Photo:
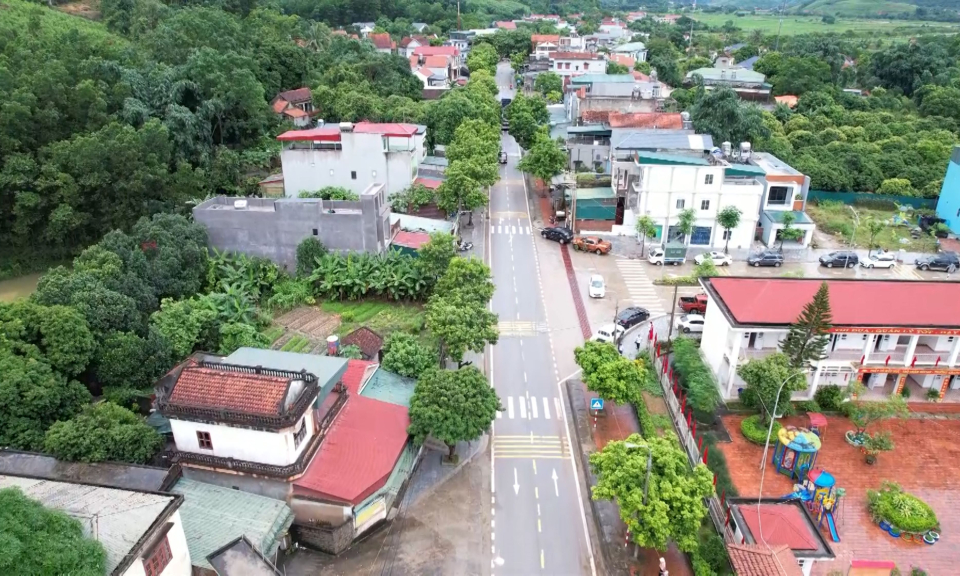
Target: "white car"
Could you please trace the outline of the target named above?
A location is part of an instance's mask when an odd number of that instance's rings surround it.
[[[624,332],[624,328],[618,325],[608,324],[599,328],[589,340],[605,343],[615,343]]]
[[[688,315],[682,315],[676,324],[679,331],[685,334],[694,333],[703,333],[704,317],[700,315],[690,314]]]
[[[605,283],[603,278],[601,275],[595,274],[590,277],[589,288],[589,296],[592,298],[603,298],[605,295]]]
[[[713,251],[698,255],[694,258],[695,264],[700,265],[709,257],[713,262],[715,266],[729,266],[732,262],[732,257],[720,251]]]
[[[860,260],[860,266],[867,268],[893,268],[896,264],[895,254],[887,252],[881,252],[883,253],[871,254],[868,258]]]

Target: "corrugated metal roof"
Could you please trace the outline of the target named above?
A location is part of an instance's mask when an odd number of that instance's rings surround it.
[[[726,168],[725,173],[728,176],[765,176],[766,174],[765,170],[757,166],[746,164],[734,164]]]
[[[327,356],[242,347],[223,359],[223,363],[254,367],[261,366],[267,368],[297,372],[304,370],[316,376],[321,387],[325,389],[340,379],[346,369],[347,363],[346,359]]]
[[[631,133],[617,145],[617,149],[622,150],[689,150],[708,151],[714,148],[711,135],[689,134],[679,134],[674,131],[649,131]]]
[[[604,199],[613,198],[617,195],[611,187],[600,187],[596,188],[576,188],[576,196],[577,200]],[[567,191],[566,193],[567,197],[572,198],[573,191]]]
[[[399,491],[404,481],[411,473],[416,462],[418,449],[412,442],[408,442],[401,453],[399,458],[394,468],[384,486],[372,494],[355,507],[355,511],[359,511],[380,497],[387,494],[396,495]]]
[[[179,506],[180,500],[174,496],[39,479],[7,475],[0,475],[0,488],[17,487],[28,497],[50,508],[62,511],[80,522],[85,535],[99,541],[107,553],[107,574],[112,573],[125,559],[139,540],[150,531],[157,519],[168,511],[168,506]]]
[[[637,158],[639,164],[655,164],[709,166],[709,161],[704,158],[688,155],[662,153],[643,151],[638,153]]]
[[[368,397],[409,408],[416,382],[414,379],[404,377],[380,367],[371,377],[361,391],[362,396]]]
[[[201,568],[212,569],[206,557],[239,536],[244,535],[267,557],[272,557],[278,549],[281,536],[289,529],[294,517],[292,510],[283,501],[183,478],[171,490],[184,496],[184,503],[180,511],[192,564]]]
[[[763,83],[765,79],[765,75],[754,71],[741,68],[698,68],[687,73],[686,78],[691,78],[695,75],[700,75],[704,80],[717,81],[757,83]]]
[[[645,44],[642,42],[629,42],[612,48],[610,52],[617,53],[625,53],[636,52],[641,50],[645,50]]]

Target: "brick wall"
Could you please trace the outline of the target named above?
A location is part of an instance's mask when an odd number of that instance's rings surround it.
[[[292,529],[293,538],[302,545],[328,553],[336,555],[347,549],[354,539],[354,530],[353,519],[351,518],[339,526],[324,525],[308,526],[293,524]]]

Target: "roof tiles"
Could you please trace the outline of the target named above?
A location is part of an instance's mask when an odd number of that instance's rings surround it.
[[[373,34],[373,33],[367,36],[377,49],[383,50],[390,49],[394,49],[397,45],[392,40],[388,33]]]
[[[269,416],[277,416],[282,414],[282,405],[288,389],[289,379],[281,377],[232,371],[205,367],[194,366],[183,369],[173,389],[170,399],[170,404],[187,407],[219,409],[242,413]]]
[[[375,358],[383,346],[384,338],[366,326],[362,326],[342,338],[342,345],[355,345],[359,347],[364,355],[368,358]],[[349,370],[349,361],[348,363],[348,372]]]
[[[671,129],[681,129],[683,126],[682,118],[680,113],[626,113],[610,112],[607,120],[611,128],[648,128]]]
[[[280,92],[277,96],[280,98],[294,104],[311,100],[312,96],[311,89],[308,87],[302,87],[297,89]]]
[[[728,552],[734,572],[739,576],[801,576],[802,572],[793,554],[788,546],[784,545],[769,548],[761,545],[728,545]]]

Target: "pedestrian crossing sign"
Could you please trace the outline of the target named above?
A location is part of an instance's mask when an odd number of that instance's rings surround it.
[[[595,398],[591,400],[590,409],[595,410],[603,410],[603,398]]]

